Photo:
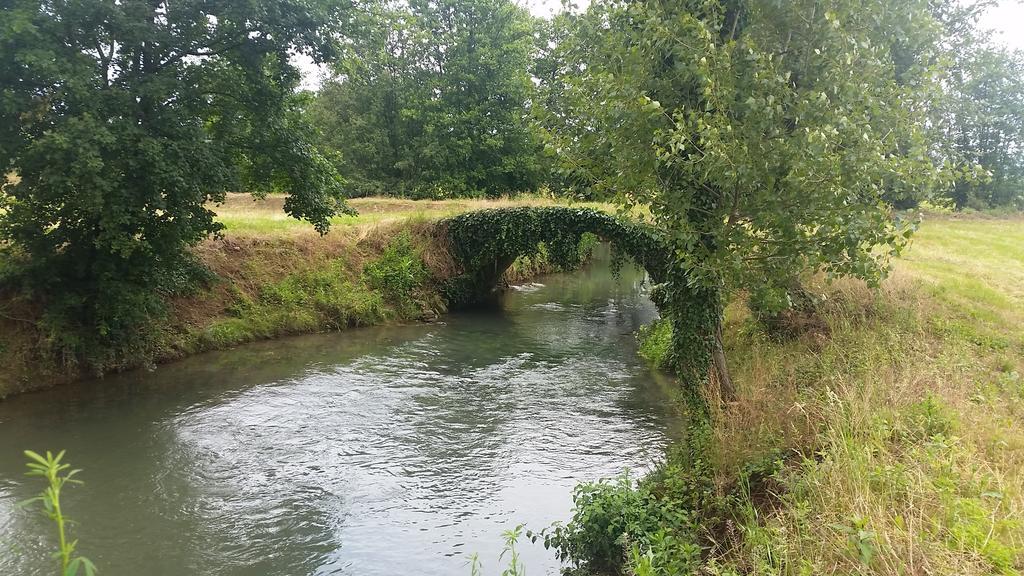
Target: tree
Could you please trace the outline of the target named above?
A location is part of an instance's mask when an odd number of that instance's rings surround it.
[[[533,20],[524,9],[507,0],[450,0],[443,2],[416,1],[411,3],[414,11],[438,44],[432,63],[439,69],[437,93],[426,113],[423,137],[417,146],[420,162],[432,183],[441,190],[493,196],[519,192],[537,187],[537,163],[539,148],[529,123],[528,104],[533,88],[529,74],[530,57],[533,45]]]
[[[952,157],[965,166],[978,166],[988,172],[988,178],[958,178],[948,194],[956,208],[1024,207],[1024,53],[1005,50],[980,43],[968,45],[956,60],[948,84],[947,99],[941,109],[940,124],[945,141],[952,149]]]
[[[593,4],[573,35],[577,57],[586,60],[586,72],[573,86],[574,110],[583,115],[576,129],[555,140],[567,168],[598,189],[615,195],[624,205],[649,205],[654,222],[669,236],[677,263],[693,286],[668,286],[669,309],[687,307],[681,299],[672,304],[672,291],[698,290],[713,313],[706,317],[684,308],[672,319],[676,332],[707,331],[719,336],[688,343],[713,349],[680,351],[712,359],[726,395],[731,385],[724,364],[720,334],[723,291],[750,288],[761,305],[776,309],[787,306],[790,283],[807,270],[823,270],[831,276],[851,275],[877,284],[885,274],[889,258],[904,246],[914,227],[894,215],[882,196],[894,186],[933,191],[943,173],[931,159],[925,130],[928,107],[938,92],[941,71],[940,26],[924,0],[852,2],[848,0],[776,2],[761,0],[603,1]]]
[[[256,0],[245,2],[106,0],[11,0],[5,4],[0,42],[0,173],[16,172],[21,181],[6,184],[0,219],[0,238],[23,256],[20,284],[47,307],[43,324],[57,345],[98,368],[139,349],[141,328],[162,309],[159,294],[181,283],[191,268],[186,248],[221,229],[207,205],[222,199],[228,190],[289,192],[284,210],[326,232],[331,215],[346,208],[338,174],[313,147],[294,92],[300,74],[289,62],[289,54],[302,51],[320,62],[332,57],[342,14],[330,1]]]
[[[360,21],[366,23],[353,38],[345,57],[337,65],[338,78],[324,89],[312,109],[329,145],[340,153],[342,166],[356,174],[364,190],[422,197],[502,195],[531,189],[539,185],[539,145],[528,116],[533,87],[529,73],[534,21],[524,9],[507,0],[415,1],[406,3],[372,2],[362,7]],[[344,141],[332,141],[330,134],[346,134]]]
[[[415,178],[412,139],[421,133],[423,100],[428,92],[420,65],[421,53],[430,43],[415,24],[414,16],[407,9],[384,2],[370,2],[353,12],[355,21],[341,57],[332,63],[337,77],[323,85],[309,108],[310,120],[321,132],[320,143],[322,148],[336,152],[335,162],[357,195],[400,195]]]
[[[561,195],[575,194],[591,200],[602,199],[595,197],[599,192],[584,172],[560,167],[560,157],[556,152],[560,140],[567,135],[580,133],[582,124],[590,115],[586,108],[593,103],[574,97],[573,89],[576,81],[586,73],[587,67],[585,55],[591,53],[583,44],[586,39],[573,35],[580,17],[572,12],[564,11],[539,22],[535,40],[536,44],[531,73],[537,84],[531,112],[540,137],[545,143],[544,153],[541,157],[545,182],[552,190]],[[574,106],[580,106],[583,110],[576,110]]]

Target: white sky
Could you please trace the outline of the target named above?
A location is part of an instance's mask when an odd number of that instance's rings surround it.
[[[1024,50],[1024,0],[1000,0],[999,4],[983,16],[980,24],[995,31],[995,40],[1011,48]],[[297,56],[295,62],[303,71],[305,77],[301,88],[317,90],[321,82],[322,70],[305,57]],[[518,0],[537,16],[548,16],[561,9],[562,0]],[[580,8],[587,6],[591,0],[571,0]]]
[[[992,9],[981,18],[981,26],[996,30],[996,39],[1012,48],[1024,50],[1024,3],[1019,0],[1001,0],[998,6]]]

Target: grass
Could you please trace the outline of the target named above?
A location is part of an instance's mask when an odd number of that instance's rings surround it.
[[[819,311],[828,329],[781,341],[754,324],[742,300],[728,309],[727,350],[739,394],[735,402],[714,414],[709,457],[720,494],[739,491],[742,497],[725,532],[706,535],[710,548],[706,569],[713,574],[1016,574],[1024,570],[1024,312],[1024,220],[1018,218],[935,219],[925,223],[906,257],[898,262],[893,276],[877,294],[851,281],[816,287],[824,299]],[[764,459],[776,460],[775,473],[752,487],[735,485],[744,468]]]
[[[164,360],[253,341],[293,334],[340,330],[392,321],[413,321],[443,313],[445,305],[438,296],[436,283],[446,275],[445,269],[428,268],[426,261],[438,259],[429,224],[405,222],[366,230],[340,229],[323,238],[311,232],[282,235],[245,233],[207,242],[196,250],[199,257],[218,279],[202,292],[174,300],[158,358]]]
[[[490,208],[527,205],[531,206],[554,205],[556,200],[540,196],[522,196],[514,198],[490,199],[424,200],[377,197],[351,199],[347,202],[359,212],[357,216],[338,216],[331,220],[334,227],[365,227],[369,225],[389,224],[409,219],[418,220],[429,220],[442,218],[468,211]],[[225,225],[227,233],[260,234],[302,234],[310,229],[309,224],[291,218],[283,210],[284,196],[269,196],[263,199],[256,199],[247,194],[228,194],[224,203],[210,207],[218,214],[217,219]],[[613,207],[609,204],[587,202],[574,205],[612,211]]]
[[[718,399],[695,403],[688,435],[669,452],[663,465],[638,484],[583,485],[577,493],[575,518],[553,538],[558,549],[583,568],[637,576],[697,573],[718,576],[851,574],[866,575],[947,575],[1020,574],[1024,569],[1024,260],[1024,218],[1017,216],[930,217],[882,289],[873,292],[855,281],[808,282],[817,302],[813,315],[788,317],[785,336],[755,321],[742,294],[726,310],[725,347],[738,397],[724,406]],[[662,322],[642,331],[640,353],[655,364],[667,351],[671,328]]]

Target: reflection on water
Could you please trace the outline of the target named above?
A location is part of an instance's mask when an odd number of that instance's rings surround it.
[[[14,505],[39,489],[38,479],[24,479],[21,450],[65,449],[87,484],[67,490],[65,500],[82,553],[95,561],[105,575],[435,575],[468,574],[467,555],[478,551],[488,572],[496,573],[501,531],[523,522],[535,530],[568,516],[574,484],[650,466],[679,427],[663,381],[636,358],[632,332],[656,314],[642,292],[642,273],[627,268],[617,280],[601,262],[577,274],[552,276],[509,292],[498,309],[452,314],[436,325],[376,328],[266,342],[193,358],[157,369],[15,398],[0,404],[0,574],[37,575],[53,573],[49,525]],[[557,561],[541,545],[521,545],[529,574],[557,574]]]

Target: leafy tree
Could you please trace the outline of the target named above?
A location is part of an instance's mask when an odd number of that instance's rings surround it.
[[[594,187],[586,172],[560,168],[557,151],[560,139],[570,134],[579,133],[582,124],[590,115],[586,108],[591,104],[574,93],[573,88],[580,86],[575,82],[585,74],[587,66],[585,56],[590,51],[584,46],[585,38],[573,35],[580,17],[572,12],[564,11],[540,22],[535,37],[536,46],[531,72],[536,84],[536,93],[533,101],[532,114],[539,138],[545,143],[544,153],[541,157],[543,176],[546,184],[557,193],[564,195],[576,194],[592,200],[602,193]],[[578,105],[584,110],[575,110]]]
[[[338,77],[323,86],[309,108],[310,120],[321,132],[321,148],[337,152],[334,160],[356,195],[401,194],[404,186],[415,178],[411,138],[421,133],[422,115],[417,113],[425,105],[418,100],[429,92],[418,63],[429,42],[416,27],[414,17],[407,9],[384,2],[372,2],[353,12],[355,22],[341,57],[333,63]]]
[[[340,153],[342,166],[355,175],[364,191],[419,196],[503,195],[537,187],[539,145],[527,114],[533,87],[529,73],[534,21],[524,9],[507,0],[417,0],[406,3],[376,2],[362,7],[360,32],[353,37],[349,50],[337,66],[339,78],[324,89],[312,109],[328,145]],[[345,135],[341,141],[331,135]]]
[[[985,44],[971,44],[957,60],[950,76],[947,99],[941,110],[944,141],[951,147],[953,157],[964,166],[978,166],[988,172],[988,178],[958,178],[948,194],[956,208],[1024,207],[1024,53],[995,48]]]
[[[942,73],[941,27],[924,0],[819,1],[691,0],[677,2],[601,0],[577,23],[570,50],[586,62],[585,74],[573,83],[574,112],[582,115],[576,129],[556,139],[555,146],[566,159],[566,169],[627,205],[649,205],[654,222],[669,235],[677,262],[695,285],[664,287],[670,300],[673,292],[698,289],[714,312],[710,325],[679,326],[679,322],[702,317],[694,311],[680,310],[676,328],[716,331],[714,363],[726,394],[730,387],[720,343],[722,291],[748,287],[762,306],[777,310],[789,304],[788,287],[803,271],[823,270],[831,276],[852,275],[876,284],[886,273],[889,258],[906,244],[914,225],[895,216],[882,196],[893,187],[932,191],[942,175],[930,156],[925,121]],[[695,300],[679,298],[676,307]]]
[[[159,293],[181,284],[191,268],[186,248],[220,229],[207,205],[222,199],[227,190],[286,191],[285,211],[326,232],[331,215],[345,208],[339,176],[310,143],[311,131],[302,119],[294,92],[300,74],[289,62],[290,53],[303,52],[322,62],[335,54],[334,32],[342,15],[333,2],[302,0],[252,0],[245,2],[107,0],[9,0],[0,27],[0,173],[15,172],[21,181],[5,184],[0,219],[0,238],[24,256],[21,284],[46,306],[45,324],[58,347],[99,367],[140,348],[140,328],[162,308]]]
[[[418,144],[420,162],[432,183],[441,189],[494,196],[522,191],[536,187],[536,161],[538,150],[527,116],[527,102],[531,95],[532,83],[528,73],[532,48],[532,19],[524,9],[507,0],[450,0],[446,2],[412,2],[414,10],[441,45],[432,59],[441,72],[435,99],[426,114],[424,136]]]

